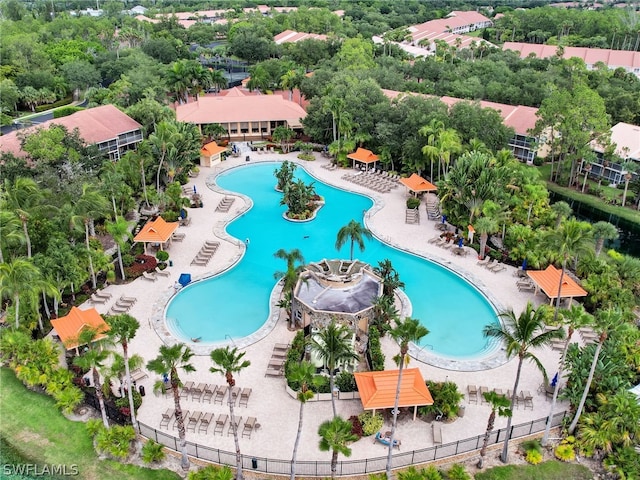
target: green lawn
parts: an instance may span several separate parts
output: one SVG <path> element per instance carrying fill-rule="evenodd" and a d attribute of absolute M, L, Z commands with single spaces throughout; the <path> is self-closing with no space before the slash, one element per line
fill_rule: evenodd
<path fill-rule="evenodd" d="M 87 433 L 83 422 L 73 422 L 66 419 L 58 410 L 50 397 L 27 390 L 16 378 L 9 368 L 0 368 L 0 418 L 0 435 L 5 443 L 13 447 L 13 456 L 20 456 L 25 463 L 33 462 L 43 465 L 76 465 L 79 473 L 76 478 L 87 479 L 106 479 L 110 478 L 125 479 L 175 480 L 180 478 L 176 473 L 165 470 L 156 470 L 121 464 L 115 461 L 99 460 L 92 446 L 92 441 Z M 3 455 L 3 463 L 8 456 Z"/>
<path fill-rule="evenodd" d="M 495 467 L 475 475 L 475 480 L 529 480 L 533 479 L 538 480 L 589 480 L 593 479 L 593 475 L 591 471 L 583 465 L 563 463 L 558 461 L 550 461 L 537 465 L 515 466 L 515 465 Z"/>

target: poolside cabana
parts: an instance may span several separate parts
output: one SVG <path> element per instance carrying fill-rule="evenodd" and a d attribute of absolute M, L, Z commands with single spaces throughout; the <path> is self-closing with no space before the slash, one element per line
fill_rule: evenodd
<path fill-rule="evenodd" d="M 79 342 L 79 337 L 82 331 L 87 328 L 93 329 L 98 332 L 94 341 L 102 339 L 106 337 L 106 333 L 110 328 L 95 308 L 91 308 L 86 310 L 81 310 L 77 307 L 73 306 L 67 316 L 61 317 L 57 319 L 52 319 L 51 323 L 55 331 L 67 350 L 76 349 L 76 353 L 79 346 L 83 346 Z"/>
<path fill-rule="evenodd" d="M 399 370 L 386 370 L 384 371 L 356 372 L 354 375 L 364 410 L 372 410 L 374 415 L 377 409 L 394 408 L 396 391 L 398 382 Z M 416 419 L 418 406 L 433 405 L 433 399 L 418 368 L 403 369 L 398 407 L 414 407 L 413 419 Z"/>
<path fill-rule="evenodd" d="M 170 243 L 172 235 L 178 227 L 179 222 L 166 222 L 162 217 L 158 216 L 156 219 L 145 224 L 134 238 L 134 242 L 143 242 L 144 244 L 145 253 L 147 252 L 147 243 L 160 244 L 160 249 L 164 249 L 164 245 Z"/>
<path fill-rule="evenodd" d="M 359 147 L 356 151 L 352 153 L 347 155 L 347 158 L 352 160 L 352 163 L 354 170 L 358 164 L 364 166 L 364 170 L 367 171 L 369 170 L 369 165 L 373 163 L 372 169 L 375 169 L 376 164 L 379 160 L 379 157 L 369 150 Z"/>
<path fill-rule="evenodd" d="M 401 178 L 400 181 L 402 184 L 406 186 L 409 192 L 417 196 L 419 194 L 426 192 L 433 192 L 437 190 L 437 187 L 430 182 L 415 173 L 407 178 Z"/>
<path fill-rule="evenodd" d="M 206 144 L 201 148 L 200 153 L 200 165 L 206 167 L 210 167 L 221 162 L 223 160 L 222 155 L 228 148 L 220 146 L 214 141 Z"/>
<path fill-rule="evenodd" d="M 558 288 L 562 271 L 556 268 L 551 264 L 544 270 L 535 271 L 529 270 L 526 271 L 527 275 L 532 279 L 536 286 L 536 293 L 540 288 L 550 300 L 551 305 L 554 300 L 558 298 Z M 570 277 L 565 274 L 562 281 L 562 285 L 560 289 L 560 298 L 569 298 L 570 300 L 576 297 L 582 297 L 587 296 L 587 292 Z"/>

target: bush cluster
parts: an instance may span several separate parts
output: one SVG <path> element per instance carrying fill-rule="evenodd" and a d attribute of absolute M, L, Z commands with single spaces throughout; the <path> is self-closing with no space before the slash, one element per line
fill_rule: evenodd
<path fill-rule="evenodd" d="M 139 277 L 145 272 L 149 272 L 155 270 L 157 265 L 157 261 L 155 257 L 142 254 L 135 256 L 135 261 L 129 266 L 125 268 L 125 273 L 128 278 L 134 279 Z"/>
<path fill-rule="evenodd" d="M 369 436 L 374 434 L 380 430 L 383 426 L 384 422 L 382 415 L 377 412 L 374 416 L 370 411 L 366 411 L 357 416 L 361 423 L 364 436 Z"/>
<path fill-rule="evenodd" d="M 148 440 L 144 445 L 141 452 L 142 460 L 146 463 L 151 463 L 158 462 L 162 461 L 165 457 L 165 453 L 162 445 L 152 440 Z"/>
<path fill-rule="evenodd" d="M 94 438 L 96 450 L 100 453 L 109 455 L 117 459 L 126 459 L 131 452 L 132 444 L 136 436 L 133 427 L 129 426 L 113 426 L 110 428 L 105 428 L 101 421 L 97 419 L 92 419 L 87 422 L 86 427 L 88 431 Z"/>
<path fill-rule="evenodd" d="M 349 419 L 352 425 L 352 428 L 351 433 L 357 436 L 359 440 L 364 434 L 363 430 L 362 425 L 358 416 L 353 415 Z"/>
<path fill-rule="evenodd" d="M 374 327 L 370 327 L 369 332 L 369 338 L 368 353 L 370 362 L 370 366 L 372 371 L 383 371 L 384 367 L 385 357 L 381 350 L 380 335 L 379 330 Z"/>

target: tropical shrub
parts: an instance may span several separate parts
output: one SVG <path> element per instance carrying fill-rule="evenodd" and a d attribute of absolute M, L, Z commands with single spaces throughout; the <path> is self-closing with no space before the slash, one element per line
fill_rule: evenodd
<path fill-rule="evenodd" d="M 141 276 L 143 272 L 149 272 L 154 270 L 157 266 L 157 261 L 155 257 L 141 254 L 136 256 L 136 259 L 133 264 L 125 268 L 125 273 L 128 278 L 137 278 Z"/>
<path fill-rule="evenodd" d="M 169 258 L 169 254 L 167 251 L 161 250 L 156 253 L 156 259 L 160 262 L 166 262 Z"/>
<path fill-rule="evenodd" d="M 427 381 L 426 383 L 430 391 L 434 401 L 433 405 L 418 408 L 421 415 L 433 414 L 436 415 L 441 413 L 445 419 L 451 419 L 456 418 L 460 401 L 465 397 L 462 393 L 458 391 L 458 386 L 453 382 L 441 382 Z"/>
<path fill-rule="evenodd" d="M 146 463 L 151 463 L 158 462 L 162 461 L 165 457 L 165 453 L 162 445 L 158 443 L 153 440 L 148 440 L 142 448 L 142 460 Z"/>
<path fill-rule="evenodd" d="M 108 429 L 102 426 L 95 437 L 95 443 L 97 451 L 119 459 L 125 459 L 130 453 L 132 443 L 135 438 L 135 432 L 132 426 L 113 426 Z"/>
<path fill-rule="evenodd" d="M 419 198 L 413 196 L 408 198 L 407 197 L 406 204 L 407 209 L 416 209 L 419 207 L 421 202 Z"/>
<path fill-rule="evenodd" d="M 460 464 L 455 464 L 446 472 L 448 480 L 471 480 L 472 478 L 470 474 L 466 470 L 464 466 Z"/>
<path fill-rule="evenodd" d="M 543 457 L 542 453 L 536 450 L 530 450 L 530 451 L 526 453 L 525 459 L 529 464 L 536 465 L 542 462 L 543 461 Z"/>
<path fill-rule="evenodd" d="M 354 376 L 352 373 L 345 371 L 341 371 L 335 379 L 335 384 L 341 392 L 351 392 L 356 390 L 356 385 Z"/>
<path fill-rule="evenodd" d="M 360 421 L 358 416 L 353 415 L 349 419 L 352 425 L 352 428 L 351 433 L 357 436 L 359 440 L 363 435 L 364 437 L 363 427 L 361 422 Z"/>
<path fill-rule="evenodd" d="M 68 415 L 74 412 L 74 410 L 84 401 L 84 393 L 77 387 L 73 385 L 68 385 L 52 395 L 56 402 L 56 406 L 61 409 L 63 413 Z"/>
<path fill-rule="evenodd" d="M 220 467 L 211 465 L 198 470 L 199 471 L 193 471 L 189 472 L 188 476 L 188 480 L 232 480 L 234 477 L 233 473 L 228 466 Z"/>
<path fill-rule="evenodd" d="M 423 479 L 426 480 L 443 480 L 443 476 L 442 475 L 435 466 L 431 465 L 430 465 L 425 469 L 423 471 L 424 476 Z"/>
<path fill-rule="evenodd" d="M 384 369 L 385 356 L 384 355 L 381 348 L 380 338 L 380 334 L 378 329 L 372 326 L 369 330 L 368 355 L 370 363 L 370 367 L 372 371 L 383 371 Z"/>
<path fill-rule="evenodd" d="M 383 418 L 381 414 L 377 413 L 375 415 L 368 411 L 366 411 L 357 416 L 361 423 L 364 436 L 369 436 L 374 434 L 379 431 L 382 427 L 384 423 Z"/>
<path fill-rule="evenodd" d="M 424 469 L 418 470 L 415 466 L 411 466 L 404 470 L 397 473 L 398 480 L 414 480 L 419 478 L 423 478 L 424 474 Z"/>
<path fill-rule="evenodd" d="M 567 462 L 575 460 L 575 450 L 574 446 L 575 442 L 575 437 L 569 436 L 564 439 L 556 448 L 554 452 L 555 457 L 560 460 Z"/>
<path fill-rule="evenodd" d="M 141 406 L 142 402 L 142 396 L 138 391 L 134 389 L 132 393 L 134 403 L 134 407 L 137 411 L 140 406 Z M 127 407 L 128 409 L 129 405 L 128 396 L 124 396 L 115 400 L 115 405 L 120 408 Z"/>
<path fill-rule="evenodd" d="M 305 161 L 314 161 L 315 159 L 316 158 L 312 155 L 314 154 L 304 153 L 299 153 L 297 156 L 297 158 Z"/>
<path fill-rule="evenodd" d="M 328 377 L 324 375 L 315 375 L 312 384 L 311 388 L 318 393 L 330 393 L 330 381 Z"/>
<path fill-rule="evenodd" d="M 520 445 L 521 450 L 525 453 L 525 459 L 529 464 L 535 465 L 541 463 L 543 459 L 542 448 L 539 440 L 535 439 L 533 440 L 528 440 L 524 442 Z"/>

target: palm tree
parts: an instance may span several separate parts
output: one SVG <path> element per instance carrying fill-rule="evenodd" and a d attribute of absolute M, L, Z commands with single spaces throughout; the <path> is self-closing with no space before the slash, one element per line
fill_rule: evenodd
<path fill-rule="evenodd" d="M 25 241 L 24 233 L 21 228 L 22 226 L 19 217 L 12 211 L 1 209 L 0 212 L 0 263 L 4 263 L 4 247 L 11 248 L 23 244 Z"/>
<path fill-rule="evenodd" d="M 573 435 L 581 415 L 591 386 L 601 350 L 604 343 L 608 337 L 609 332 L 615 330 L 625 323 L 623 313 L 618 309 L 608 308 L 610 309 L 597 311 L 595 316 L 596 330 L 599 330 L 600 334 L 596 347 L 589 373 L 582 396 L 576 410 L 575 415 L 568 429 L 569 434 Z"/>
<path fill-rule="evenodd" d="M 234 415 L 234 404 L 235 400 L 230 392 L 235 386 L 235 380 L 232 374 L 239 373 L 250 365 L 250 361 L 242 359 L 246 352 L 238 353 L 238 347 L 231 348 L 227 347 L 213 350 L 210 355 L 212 361 L 215 366 L 210 368 L 210 372 L 215 373 L 220 373 L 225 377 L 230 390 L 229 395 L 229 407 L 236 452 L 236 467 L 237 469 L 236 480 L 243 480 L 242 467 L 242 459 L 237 432 L 237 427 Z"/>
<path fill-rule="evenodd" d="M 562 379 L 565 366 L 565 362 L 566 356 L 572 336 L 575 330 L 584 326 L 591 324 L 593 320 L 592 316 L 585 311 L 583 305 L 572 305 L 570 309 L 561 311 L 562 324 L 567 327 L 567 335 L 559 363 L 559 369 L 557 375 L 558 379 Z M 559 380 L 555 383 L 550 410 L 545 427 L 545 430 L 541 442 L 542 446 L 546 446 L 550 432 L 552 420 L 559 391 L 560 383 Z"/>
<path fill-rule="evenodd" d="M 486 246 L 489 234 L 493 233 L 498 229 L 498 225 L 496 221 L 492 218 L 483 216 L 478 218 L 477 219 L 473 227 L 480 236 L 479 239 L 480 247 L 479 258 L 484 260 L 485 254 Z"/>
<path fill-rule="evenodd" d="M 591 237 L 590 225 L 574 219 L 566 220 L 559 228 L 552 231 L 546 236 L 547 244 L 562 261 L 562 267 L 559 279 L 556 301 L 556 311 L 554 315 L 554 323 L 557 322 L 557 317 L 561 299 L 562 287 L 568 261 L 591 251 Z"/>
<path fill-rule="evenodd" d="M 327 92 L 327 96 L 324 97 L 323 112 L 330 112 L 332 116 L 332 131 L 333 135 L 332 139 L 334 143 L 338 140 L 337 127 L 340 117 L 341 117 L 345 107 L 345 103 L 344 99 L 339 97 L 330 95 L 330 92 Z"/>
<path fill-rule="evenodd" d="M 626 203 L 626 199 L 628 190 L 628 186 L 630 181 L 633 177 L 633 172 L 637 171 L 638 165 L 633 161 L 630 160 L 623 163 L 621 167 L 624 173 L 625 186 L 622 199 L 621 206 L 624 207 Z"/>
<path fill-rule="evenodd" d="M 173 393 L 176 422 L 178 427 L 179 443 L 179 447 L 181 454 L 181 465 L 184 471 L 188 471 L 190 463 L 187 452 L 186 443 L 186 435 L 183 415 L 180 403 L 180 388 L 182 384 L 178 374 L 178 368 L 188 373 L 196 371 L 193 365 L 189 363 L 194 354 L 189 347 L 184 344 L 180 343 L 172 346 L 161 345 L 159 351 L 159 356 L 147 363 L 147 368 L 158 375 L 164 375 L 169 374 L 171 389 Z M 154 387 L 164 391 L 165 385 L 163 381 L 158 381 Z"/>
<path fill-rule="evenodd" d="M 213 124 L 207 124 L 202 127 L 202 131 L 204 135 L 213 140 L 217 141 L 224 135 L 228 135 L 227 129 L 219 123 L 215 123 Z"/>
<path fill-rule="evenodd" d="M 16 213 L 22 224 L 27 251 L 27 257 L 31 258 L 32 254 L 31 241 L 28 230 L 28 224 L 30 219 L 41 210 L 45 193 L 36 183 L 33 179 L 29 178 L 17 177 L 12 185 L 9 181 L 5 181 L 3 196 L 4 203 L 3 207 Z"/>
<path fill-rule="evenodd" d="M 548 345 L 552 340 L 564 337 L 564 331 L 561 329 L 545 331 L 545 317 L 544 308 L 535 309 L 529 301 L 524 311 L 517 318 L 512 310 L 500 315 L 503 320 L 502 324 L 494 323 L 486 326 L 483 331 L 485 336 L 495 338 L 502 342 L 506 350 L 507 358 L 518 357 L 518 366 L 511 401 L 512 406 L 516 403 L 517 392 L 524 360 L 528 360 L 534 363 L 540 370 L 546 380 L 546 372 L 541 362 L 530 350 Z M 508 461 L 508 444 L 510 436 L 512 417 L 509 417 L 506 429 L 507 434 L 505 439 L 503 451 L 500 458 L 504 464 Z"/>
<path fill-rule="evenodd" d="M 605 240 L 614 240 L 619 237 L 619 233 L 616 227 L 612 224 L 608 222 L 604 221 L 599 221 L 594 223 L 592 227 L 593 237 L 595 240 L 595 252 L 596 256 L 599 256 L 601 252 L 604 245 Z"/>
<path fill-rule="evenodd" d="M 350 442 L 356 441 L 359 438 L 351 432 L 352 427 L 352 423 L 339 417 L 335 416 L 332 420 L 325 421 L 319 426 L 318 433 L 321 438 L 319 444 L 320 451 L 332 451 L 331 466 L 331 477 L 335 478 L 337 467 L 337 458 L 340 453 L 347 457 L 351 456 L 351 449 L 346 445 Z"/>
<path fill-rule="evenodd" d="M 109 429 L 109 424 L 105 408 L 103 388 L 102 387 L 98 370 L 102 368 L 110 353 L 105 347 L 106 341 L 97 341 L 98 337 L 105 332 L 91 328 L 84 328 L 80 333 L 78 337 L 78 345 L 86 345 L 87 349 L 79 356 L 75 357 L 74 364 L 83 369 L 91 371 L 93 384 L 100 408 L 104 427 Z"/>
<path fill-rule="evenodd" d="M 344 325 L 338 325 L 333 318 L 328 326 L 311 338 L 311 347 L 317 354 L 329 370 L 330 386 L 333 414 L 334 418 L 337 416 L 334 393 L 334 377 L 335 371 L 339 363 L 358 359 L 358 355 L 354 351 L 351 345 L 351 340 L 353 333 Z"/>
<path fill-rule="evenodd" d="M 227 86 L 228 82 L 224 75 L 223 71 L 218 69 L 212 69 L 209 74 L 210 78 L 209 80 L 212 86 L 215 87 L 215 94 L 219 93 L 221 89 L 225 88 Z"/>
<path fill-rule="evenodd" d="M 429 124 L 422 127 L 418 130 L 419 135 L 427 137 L 427 145 L 422 147 L 422 152 L 430 161 L 430 180 L 433 181 L 433 161 L 440 158 L 439 156 L 440 152 L 437 146 L 437 141 L 438 135 L 446 128 L 443 121 L 436 119 L 432 119 Z M 418 173 L 420 176 L 420 169 L 418 169 Z"/>
<path fill-rule="evenodd" d="M 90 236 L 95 235 L 94 231 L 94 221 L 102 216 L 109 211 L 109 202 L 95 186 L 90 184 L 84 184 L 82 188 L 82 195 L 77 200 L 75 204 L 75 209 L 77 213 L 77 218 L 81 219 L 84 226 L 85 242 L 86 248 L 88 255 L 89 266 L 93 289 L 97 288 L 97 281 L 93 263 L 92 250 L 90 243 Z"/>
<path fill-rule="evenodd" d="M 511 401 L 505 395 L 497 394 L 495 391 L 483 392 L 484 399 L 489 403 L 491 410 L 488 420 L 482 447 L 480 451 L 480 458 L 477 465 L 478 468 L 482 469 L 491 432 L 493 432 L 496 415 L 503 417 L 512 417 Z"/>
<path fill-rule="evenodd" d="M 390 297 L 393 297 L 396 289 L 403 289 L 406 285 L 400 280 L 398 272 L 394 268 L 390 260 L 386 259 L 378 262 L 378 266 L 373 268 L 374 273 L 382 279 L 383 287 L 383 295 Z"/>
<path fill-rule="evenodd" d="M 122 247 L 126 244 L 127 240 L 131 237 L 131 233 L 129 232 L 128 223 L 124 217 L 117 217 L 114 222 L 106 221 L 105 226 L 107 231 L 113 238 L 116 244 L 117 250 L 118 263 L 120 270 L 122 279 L 125 280 L 125 274 L 122 256 Z"/>
<path fill-rule="evenodd" d="M 131 419 L 134 430 L 138 430 L 137 422 L 135 416 L 135 412 L 133 396 L 133 383 L 131 379 L 128 349 L 129 341 L 135 337 L 137 331 L 140 326 L 139 322 L 133 316 L 126 314 L 111 316 L 107 316 L 106 321 L 110 328 L 109 335 L 113 340 L 122 346 L 125 371 L 125 376 L 128 394 Z"/>
<path fill-rule="evenodd" d="M 572 212 L 571 206 L 566 202 L 562 201 L 558 201 L 551 205 L 552 210 L 556 216 L 556 220 L 555 227 L 559 228 L 562 221 L 570 216 Z"/>
<path fill-rule="evenodd" d="M 297 398 L 300 402 L 298 429 L 294 445 L 292 456 L 290 480 L 295 480 L 295 476 L 297 457 L 297 451 L 302 431 L 304 407 L 307 401 L 313 398 L 316 393 L 309 387 L 314 383 L 315 375 L 315 368 L 313 364 L 307 361 L 303 361 L 299 363 L 292 363 L 289 370 L 288 377 L 291 382 L 299 385 L 299 389 L 297 393 Z"/>
<path fill-rule="evenodd" d="M 34 265 L 32 261 L 25 258 L 17 258 L 9 262 L 0 264 L 0 298 L 10 298 L 13 303 L 13 307 L 15 311 L 15 327 L 19 328 L 20 312 L 20 302 L 21 298 L 29 298 L 31 295 L 39 293 L 41 280 L 42 280 L 40 270 Z"/>
<path fill-rule="evenodd" d="M 292 291 L 296 284 L 298 275 L 303 266 L 301 265 L 296 265 L 297 262 L 304 263 L 305 261 L 301 251 L 298 248 L 288 251 L 281 249 L 275 252 L 274 257 L 285 260 L 287 265 L 287 268 L 285 272 L 276 272 L 274 275 L 276 279 L 280 278 L 283 279 L 283 291 Z"/>
<path fill-rule="evenodd" d="M 294 69 L 290 69 L 282 75 L 280 80 L 282 89 L 289 90 L 289 101 L 292 101 L 293 93 L 294 88 L 299 85 L 301 74 L 300 76 L 300 72 Z"/>
<path fill-rule="evenodd" d="M 359 222 L 355 220 L 351 220 L 348 224 L 342 227 L 338 232 L 335 247 L 338 251 L 347 241 L 350 241 L 350 260 L 353 261 L 354 244 L 357 243 L 360 251 L 364 251 L 365 247 L 364 238 L 368 239 L 372 239 L 373 236 L 371 232 Z"/>
<path fill-rule="evenodd" d="M 392 454 L 394 441 L 394 437 L 397 425 L 397 419 L 403 370 L 405 363 L 408 363 L 409 359 L 407 355 L 410 341 L 416 343 L 429 333 L 429 330 L 421 324 L 419 320 L 406 317 L 403 322 L 400 320 L 396 321 L 396 325 L 389 333 L 393 339 L 397 342 L 400 348 L 399 354 L 395 359 L 399 367 L 397 384 L 396 388 L 391 432 L 389 442 L 386 470 L 387 479 L 392 480 L 392 475 L 391 471 L 392 463 Z"/>

